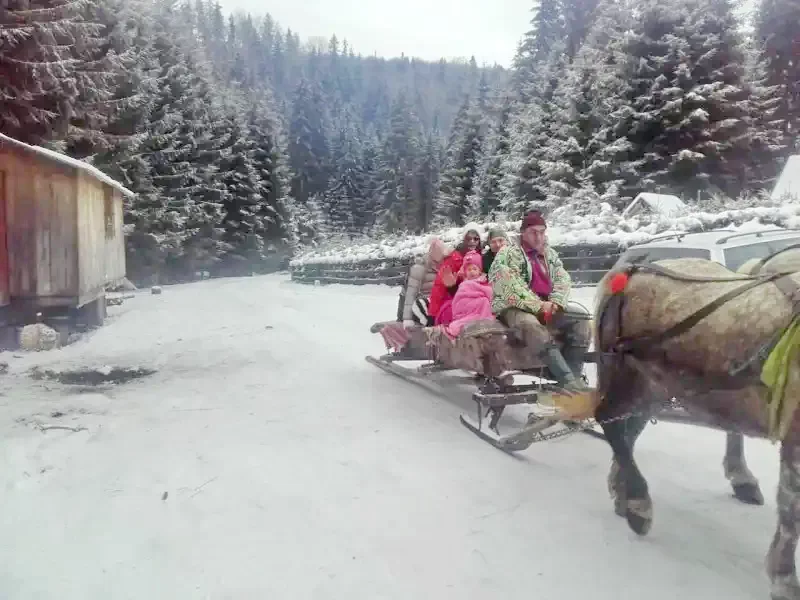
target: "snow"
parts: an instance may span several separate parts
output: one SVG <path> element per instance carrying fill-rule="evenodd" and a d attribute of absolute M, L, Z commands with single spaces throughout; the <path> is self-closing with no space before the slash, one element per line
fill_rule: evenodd
<path fill-rule="evenodd" d="M 771 197 L 774 200 L 780 200 L 787 196 L 793 196 L 795 200 L 800 199 L 800 155 L 794 155 L 789 158 L 772 192 Z"/>
<path fill-rule="evenodd" d="M 597 213 L 581 217 L 568 211 L 555 211 L 553 217 L 548 219 L 548 239 L 553 246 L 588 245 L 617 245 L 623 248 L 635 243 L 645 242 L 657 235 L 680 232 L 706 231 L 723 227 L 735 230 L 750 231 L 778 226 L 787 228 L 800 227 L 800 203 L 789 203 L 778 206 L 765 206 L 724 211 L 717 213 L 697 211 L 677 217 L 655 214 L 625 218 L 614 212 L 607 203 L 601 203 Z M 422 255 L 427 251 L 431 240 L 436 236 L 452 247 L 458 244 L 468 229 L 476 229 L 485 238 L 492 226 L 502 227 L 511 232 L 519 232 L 520 221 L 495 223 L 470 223 L 463 227 L 449 228 L 423 235 L 398 235 L 376 240 L 334 242 L 299 255 L 290 262 L 293 269 L 311 264 L 353 264 L 371 260 L 403 260 Z"/>
<path fill-rule="evenodd" d="M 116 181 L 105 174 L 95 167 L 83 161 L 70 157 L 66 155 L 40 146 L 30 145 L 0 133 L 0 145 L 3 143 L 8 143 L 14 146 L 34 153 L 50 160 L 67 166 L 74 169 L 83 170 L 102 182 L 116 189 L 126 196 L 133 197 L 135 194 Z"/>
<path fill-rule="evenodd" d="M 380 371 L 362 358 L 383 351 L 379 336 L 367 332 L 370 325 L 395 313 L 397 290 L 381 286 L 301 286 L 275 275 L 165 287 L 160 297 L 141 292 L 112 311 L 108 326 L 62 350 L 24 355 L 1 354 L 10 371 L 0 379 L 2 443 L 0 458 L 0 538 L 13 541 L 0 546 L 0 597 L 69 600 L 221 598 L 314 598 L 479 600 L 506 597 L 672 600 L 677 597 L 741 600 L 767 597 L 763 562 L 776 522 L 777 447 L 748 439 L 748 460 L 766 495 L 767 507 L 746 506 L 733 500 L 722 470 L 723 434 L 665 423 L 649 427 L 637 445 L 637 457 L 655 500 L 655 524 L 648 537 L 639 539 L 614 512 L 605 487 L 611 453 L 605 443 L 580 434 L 532 447 L 515 459 L 491 448 L 460 425 L 458 414 L 473 407 L 468 397 L 442 399 Z M 112 387 L 73 390 L 52 382 L 30 380 L 25 372 L 34 365 L 52 369 L 116 366 L 158 368 L 151 377 Z M 83 431 L 37 430 L 36 423 L 87 428 Z M 591 307 L 591 291 L 580 290 L 575 297 Z"/>

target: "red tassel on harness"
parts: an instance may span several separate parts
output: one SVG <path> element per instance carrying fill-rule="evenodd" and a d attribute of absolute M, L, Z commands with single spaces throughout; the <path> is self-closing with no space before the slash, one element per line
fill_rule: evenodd
<path fill-rule="evenodd" d="M 618 272 L 612 276 L 609 282 L 609 289 L 612 294 L 617 294 L 623 292 L 627 286 L 630 278 L 628 274 L 624 272 Z"/>

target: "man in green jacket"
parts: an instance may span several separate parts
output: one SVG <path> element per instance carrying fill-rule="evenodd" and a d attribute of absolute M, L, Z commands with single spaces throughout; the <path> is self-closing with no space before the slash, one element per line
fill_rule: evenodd
<path fill-rule="evenodd" d="M 587 322 L 571 319 L 563 314 L 568 302 L 571 288 L 571 279 L 556 251 L 546 243 L 546 222 L 539 211 L 531 211 L 525 215 L 520 228 L 520 244 L 508 243 L 497 254 L 488 273 L 493 292 L 492 311 L 508 326 L 520 332 L 526 345 L 537 350 L 538 356 L 562 388 L 569 392 L 583 392 L 589 390 L 582 379 L 583 357 L 589 345 L 590 333 Z M 564 345 L 561 351 L 551 335 L 551 331 L 559 333 Z"/>

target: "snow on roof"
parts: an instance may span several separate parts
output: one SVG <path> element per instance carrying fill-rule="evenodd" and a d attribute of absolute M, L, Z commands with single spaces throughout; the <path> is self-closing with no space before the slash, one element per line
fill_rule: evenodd
<path fill-rule="evenodd" d="M 784 195 L 793 196 L 800 201 L 800 155 L 792 155 L 788 160 L 771 194 L 771 199 L 776 200 L 780 200 Z"/>
<path fill-rule="evenodd" d="M 100 181 L 116 189 L 126 196 L 131 197 L 136 195 L 121 184 L 108 176 L 95 167 L 84 161 L 78 160 L 61 153 L 40 146 L 30 145 L 0 133 L 0 146 L 5 143 L 34 153 L 50 160 L 75 169 L 81 170 L 88 173 Z"/>
<path fill-rule="evenodd" d="M 681 212 L 687 208 L 687 205 L 676 196 L 643 192 L 638 195 L 628 206 L 622 213 L 623 218 L 626 218 L 636 206 L 643 203 L 649 207 L 652 211 L 665 216 L 676 216 Z"/>

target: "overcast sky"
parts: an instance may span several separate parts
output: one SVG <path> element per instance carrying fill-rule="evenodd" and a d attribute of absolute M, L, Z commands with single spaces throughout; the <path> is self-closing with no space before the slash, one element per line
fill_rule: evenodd
<path fill-rule="evenodd" d="M 290 27 L 304 39 L 314 36 L 330 37 L 334 33 L 341 39 L 347 39 L 358 54 L 369 55 L 373 53 L 386 57 L 393 57 L 405 52 L 407 56 L 433 60 L 475 56 L 478 63 L 499 64 L 509 66 L 518 42 L 529 26 L 532 0 L 375 0 L 219 0 L 226 11 L 243 9 L 255 14 L 269 13 L 285 28 Z"/>

